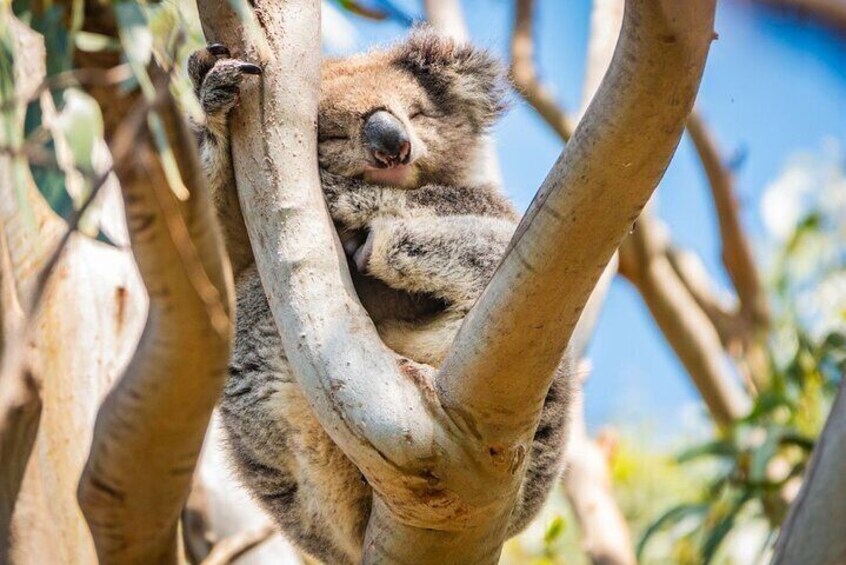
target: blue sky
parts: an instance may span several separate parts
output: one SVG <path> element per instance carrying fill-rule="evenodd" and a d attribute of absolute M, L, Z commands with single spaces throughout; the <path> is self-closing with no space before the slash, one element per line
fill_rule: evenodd
<path fill-rule="evenodd" d="M 720 38 L 713 45 L 697 103 L 727 156 L 744 155 L 737 176 L 738 195 L 743 205 L 743 220 L 759 250 L 767 242 L 757 206 L 765 186 L 776 178 L 790 156 L 805 152 L 819 152 L 826 140 L 835 139 L 846 149 L 846 39 L 823 27 L 763 8 L 746 0 L 720 0 L 716 28 Z M 639 428 L 680 430 L 700 399 L 684 371 L 658 331 L 636 293 L 625 282 L 617 280 L 612 287 L 590 349 L 594 371 L 587 388 L 586 405 L 589 426 L 595 428 L 609 422 Z M 719 260 L 719 243 L 712 206 L 694 152 L 685 138 L 658 191 L 658 212 L 671 228 L 675 242 L 697 252 L 722 284 L 727 282 Z M 538 0 L 536 15 L 537 63 L 542 76 L 565 108 L 575 109 L 580 98 L 588 31 L 590 0 Z M 495 130 L 506 191 L 524 210 L 562 149 L 559 139 L 516 97 L 514 107 Z M 473 41 L 506 57 L 511 27 L 513 2 L 505 0 L 463 0 L 463 5 Z M 401 36 L 404 30 L 400 25 L 368 22 L 351 17 L 359 32 L 358 49 Z M 419 1 L 396 1 L 414 14 L 420 14 Z"/>

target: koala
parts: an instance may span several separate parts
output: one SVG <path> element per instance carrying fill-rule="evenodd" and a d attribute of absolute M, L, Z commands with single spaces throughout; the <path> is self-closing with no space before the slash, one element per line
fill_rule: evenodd
<path fill-rule="evenodd" d="M 416 362 L 439 366 L 462 320 L 483 291 L 507 247 L 519 217 L 498 186 L 476 181 L 484 136 L 504 108 L 505 80 L 501 65 L 487 53 L 467 45 L 458 45 L 427 30 L 417 30 L 404 42 L 374 52 L 323 62 L 318 118 L 318 155 L 322 187 L 329 210 L 346 252 L 357 293 L 385 343 L 397 353 Z M 232 58 L 227 48 L 214 44 L 190 56 L 188 69 L 207 119 L 198 132 L 203 163 L 237 277 L 237 325 L 229 377 L 220 404 L 231 461 L 240 479 L 293 544 L 324 563 L 359 563 L 373 495 L 366 479 L 323 430 L 295 381 L 255 267 L 237 197 L 229 150 L 227 114 L 237 103 L 242 81 L 261 72 L 258 66 Z M 569 397 L 568 364 L 562 361 L 546 398 L 527 469 L 509 525 L 509 537 L 522 529 L 541 507 L 561 471 Z"/>

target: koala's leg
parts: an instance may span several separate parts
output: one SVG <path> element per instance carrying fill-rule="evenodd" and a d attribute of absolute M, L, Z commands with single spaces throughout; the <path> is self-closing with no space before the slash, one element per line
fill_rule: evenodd
<path fill-rule="evenodd" d="M 367 242 L 355 253 L 355 261 L 360 270 L 399 290 L 428 294 L 445 301 L 451 311 L 466 312 L 474 304 L 493 274 L 514 232 L 515 224 L 510 221 L 488 217 L 470 216 L 429 217 L 407 219 L 378 218 L 371 223 Z"/>
<path fill-rule="evenodd" d="M 252 262 L 252 253 L 237 194 L 231 159 L 228 126 L 228 113 L 237 103 L 244 75 L 256 75 L 261 73 L 261 68 L 253 64 L 230 58 L 229 50 L 221 45 L 211 45 L 192 54 L 188 62 L 188 72 L 204 113 L 204 123 L 197 125 L 199 137 L 201 162 L 207 178 L 230 258 L 236 275 Z"/>
<path fill-rule="evenodd" d="M 440 366 L 449 350 L 456 334 L 464 319 L 466 313 L 448 310 L 427 318 L 421 321 L 385 320 L 377 324 L 378 333 L 383 342 L 393 351 L 414 361 L 436 367 Z"/>

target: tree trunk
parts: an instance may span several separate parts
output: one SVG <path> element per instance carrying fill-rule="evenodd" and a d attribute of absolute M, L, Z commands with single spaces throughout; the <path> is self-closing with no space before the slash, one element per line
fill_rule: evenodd
<path fill-rule="evenodd" d="M 146 313 L 146 296 L 129 251 L 99 243 L 78 233 L 70 234 L 37 307 L 37 316 L 23 321 L 26 326 L 26 362 L 40 382 L 42 408 L 38 433 L 15 507 L 11 527 L 11 562 L 86 564 L 96 561 L 91 538 L 76 501 L 75 492 L 91 439 L 92 425 L 100 400 L 134 350 Z M 15 164 L 10 157 L 0 155 L 0 221 L 9 250 L 10 270 L 19 300 L 24 312 L 33 312 L 32 298 L 69 227 L 53 213 L 38 191 L 25 163 Z M 16 82 L 23 109 L 44 77 L 43 38 L 13 18 L 6 5 L 2 10 L 16 40 Z M 104 205 L 102 213 L 117 230 L 113 239 L 120 243 L 127 239 L 115 183 L 108 182 L 101 190 Z M 19 463 L 26 463 L 25 455 L 18 452 Z M 26 198 L 18 200 L 15 189 Z"/>
<path fill-rule="evenodd" d="M 824 429 L 817 441 L 809 468 L 800 491 L 783 523 L 776 547 L 773 563 L 779 565 L 804 563 L 818 565 L 836 565 L 846 562 L 846 538 L 843 534 L 846 521 L 846 501 L 843 496 L 846 491 L 846 380 L 840 384 L 838 393 Z"/>

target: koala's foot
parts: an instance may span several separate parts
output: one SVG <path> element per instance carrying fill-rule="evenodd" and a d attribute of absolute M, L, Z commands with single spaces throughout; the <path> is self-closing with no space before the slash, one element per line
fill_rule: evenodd
<path fill-rule="evenodd" d="M 219 44 L 213 44 L 195 52 L 189 57 L 188 66 L 188 72 L 204 112 L 208 118 L 224 117 L 238 102 L 241 85 L 244 75 L 260 75 L 263 71 L 258 65 L 232 58 L 228 48 Z"/>

